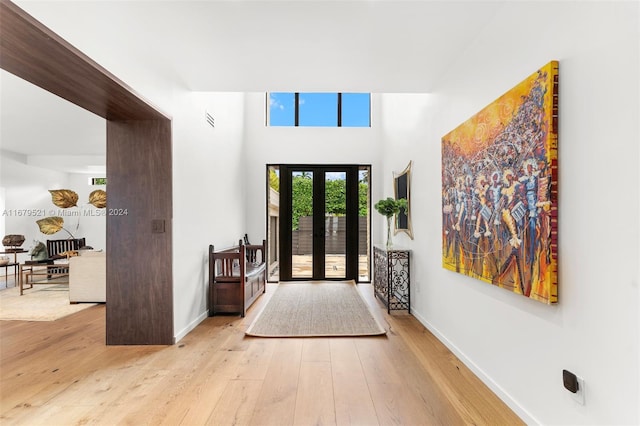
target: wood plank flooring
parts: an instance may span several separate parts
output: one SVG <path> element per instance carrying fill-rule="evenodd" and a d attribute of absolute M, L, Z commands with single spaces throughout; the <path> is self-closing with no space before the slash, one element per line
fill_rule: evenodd
<path fill-rule="evenodd" d="M 245 337 L 244 332 L 278 285 L 268 285 L 266 294 L 259 299 L 244 319 L 234 316 L 219 316 L 207 319 L 174 346 L 105 346 L 105 306 L 100 305 L 54 322 L 0 321 L 0 423 L 4 425 L 230 425 L 451 425 L 466 424 L 515 425 L 524 423 L 445 347 L 412 316 L 400 312 L 389 316 L 373 295 L 372 285 L 357 286 L 387 331 L 387 336 L 351 338 L 302 338 L 272 339 Z"/>

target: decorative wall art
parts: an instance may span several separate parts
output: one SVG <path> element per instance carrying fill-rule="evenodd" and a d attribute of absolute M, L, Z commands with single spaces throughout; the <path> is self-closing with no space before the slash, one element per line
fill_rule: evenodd
<path fill-rule="evenodd" d="M 444 268 L 474 277 L 544 303 L 557 303 L 557 142 L 558 131 L 558 61 L 551 61 L 519 84 L 442 138 L 442 196 L 443 216 L 442 255 Z"/>
<path fill-rule="evenodd" d="M 405 199 L 407 203 L 406 209 L 402 209 L 395 215 L 395 233 L 404 232 L 413 240 L 413 235 L 411 219 L 411 201 L 410 194 L 412 161 L 410 161 L 406 168 L 401 173 L 393 173 L 394 181 L 394 195 L 396 200 Z"/>

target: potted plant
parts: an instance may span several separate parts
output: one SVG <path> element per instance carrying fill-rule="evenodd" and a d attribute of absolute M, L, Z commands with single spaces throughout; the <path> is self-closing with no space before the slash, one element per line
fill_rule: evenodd
<path fill-rule="evenodd" d="M 407 206 L 407 200 L 403 198 L 397 200 L 393 198 L 389 197 L 388 198 L 380 200 L 374 205 L 375 209 L 381 214 L 387 218 L 387 239 L 386 243 L 387 249 L 391 248 L 392 244 L 391 229 L 391 220 L 394 215 L 398 214 L 401 210 L 406 212 Z"/>

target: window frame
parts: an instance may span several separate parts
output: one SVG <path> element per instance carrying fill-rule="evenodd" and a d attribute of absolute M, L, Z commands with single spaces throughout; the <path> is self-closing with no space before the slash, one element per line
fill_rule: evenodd
<path fill-rule="evenodd" d="M 337 93 L 337 126 L 323 126 L 326 127 L 338 127 L 371 128 L 371 92 L 348 92 L 350 93 L 367 94 L 369 98 L 368 107 L 368 125 L 364 126 L 343 126 L 342 123 L 343 119 L 342 115 L 342 96 L 344 92 L 267 92 L 265 98 L 266 120 L 266 127 L 320 127 L 318 126 L 312 126 L 300 125 L 300 93 Z M 271 109 L 270 100 L 271 93 L 294 93 L 294 121 L 293 125 L 271 125 Z"/>

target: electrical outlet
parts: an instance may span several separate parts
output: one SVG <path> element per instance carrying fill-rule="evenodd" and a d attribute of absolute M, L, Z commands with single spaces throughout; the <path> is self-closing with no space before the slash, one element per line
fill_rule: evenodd
<path fill-rule="evenodd" d="M 584 405 L 585 397 L 584 399 L 585 389 L 584 379 L 567 370 L 563 370 L 563 382 L 564 386 L 570 393 L 572 398 L 581 405 Z"/>
<path fill-rule="evenodd" d="M 585 383 L 583 378 L 576 376 L 576 378 L 578 385 L 578 389 L 576 393 L 570 393 L 571 397 L 577 402 L 581 405 L 585 405 Z"/>

